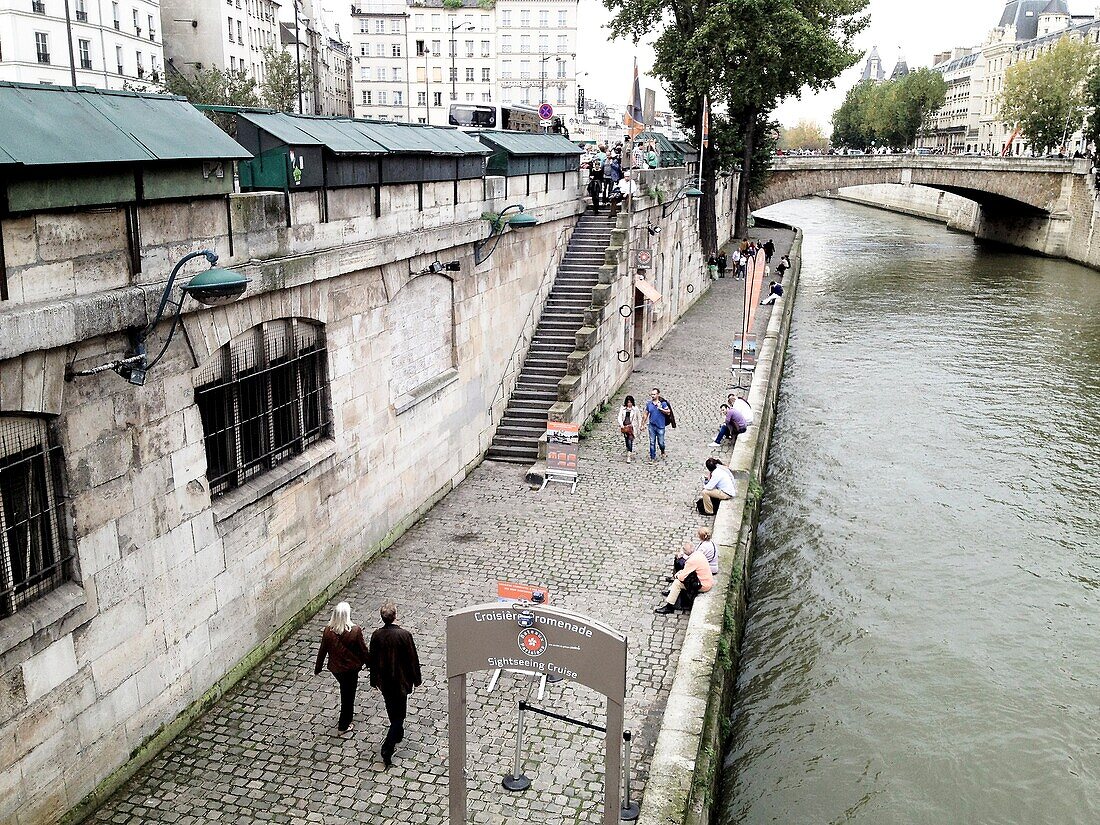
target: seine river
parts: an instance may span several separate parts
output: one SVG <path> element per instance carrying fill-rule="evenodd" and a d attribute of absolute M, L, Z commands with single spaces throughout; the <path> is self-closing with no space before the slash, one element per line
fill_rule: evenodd
<path fill-rule="evenodd" d="M 927 222 L 822 199 L 783 204 L 764 214 L 804 228 L 804 260 L 767 481 L 760 539 L 751 579 L 752 596 L 725 772 L 722 823 L 813 825 L 818 823 L 923 824 L 1020 823 L 1100 823 L 1100 274 L 1072 264 L 980 248 L 971 238 Z"/>

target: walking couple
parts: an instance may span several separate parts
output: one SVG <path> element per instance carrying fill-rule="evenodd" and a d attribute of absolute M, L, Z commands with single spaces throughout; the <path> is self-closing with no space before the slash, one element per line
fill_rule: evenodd
<path fill-rule="evenodd" d="M 403 740 L 408 695 L 422 683 L 420 664 L 412 634 L 396 624 L 397 610 L 393 602 L 387 602 L 379 608 L 383 626 L 373 632 L 368 646 L 361 628 L 352 622 L 350 604 L 341 601 L 336 607 L 323 633 L 315 664 L 315 674 L 320 674 L 327 656 L 328 666 L 340 687 L 341 705 L 338 728 L 342 734 L 354 729 L 352 722 L 355 696 L 360 670 L 370 668 L 370 685 L 382 693 L 389 721 L 389 728 L 380 750 L 385 767 L 390 767 L 397 744 Z"/>
<path fill-rule="evenodd" d="M 624 437 L 628 463 L 632 461 L 635 439 L 641 429 L 648 428 L 650 442 L 649 447 L 650 461 L 656 461 L 658 448 L 662 459 L 666 456 L 665 432 L 668 425 L 676 429 L 675 415 L 669 402 L 661 396 L 659 388 L 652 388 L 651 397 L 645 408 L 641 410 L 637 407 L 634 397 L 629 395 L 624 399 L 624 403 L 619 412 L 618 419 L 620 430 Z"/>

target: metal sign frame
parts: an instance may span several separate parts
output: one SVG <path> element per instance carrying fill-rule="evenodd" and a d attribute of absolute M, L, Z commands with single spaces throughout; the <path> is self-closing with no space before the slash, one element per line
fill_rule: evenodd
<path fill-rule="evenodd" d="M 626 681 L 627 638 L 598 620 L 552 607 L 527 603 L 505 604 L 496 602 L 464 608 L 448 615 L 446 629 L 448 696 L 448 729 L 449 825 L 465 825 L 467 813 L 466 761 L 467 673 L 516 666 L 538 673 L 557 674 L 592 688 L 606 697 L 605 765 L 603 825 L 616 825 L 620 819 L 623 723 Z"/>

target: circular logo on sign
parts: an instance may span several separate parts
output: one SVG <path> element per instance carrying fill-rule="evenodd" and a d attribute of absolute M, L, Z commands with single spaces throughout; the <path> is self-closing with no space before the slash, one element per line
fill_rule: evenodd
<path fill-rule="evenodd" d="M 548 119 L 552 118 L 554 111 L 553 106 L 548 103 L 544 103 L 539 106 L 538 112 L 541 119 Z"/>
<path fill-rule="evenodd" d="M 652 263 L 652 253 L 648 250 L 639 250 L 637 253 L 637 268 L 648 268 Z"/>
<path fill-rule="evenodd" d="M 545 651 L 547 647 L 547 639 L 541 631 L 532 628 L 526 630 L 519 634 L 518 641 L 521 651 L 528 656 L 541 656 Z"/>

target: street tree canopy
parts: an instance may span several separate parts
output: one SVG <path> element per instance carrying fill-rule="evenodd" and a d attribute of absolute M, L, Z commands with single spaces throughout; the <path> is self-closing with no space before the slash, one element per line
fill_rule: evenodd
<path fill-rule="evenodd" d="M 1086 116 L 1086 82 L 1096 57 L 1096 49 L 1090 44 L 1064 36 L 1053 48 L 1030 61 L 1017 63 L 1006 70 L 1001 102 L 1001 115 L 1004 121 L 1017 124 L 1031 146 L 1041 152 L 1062 148 L 1070 135 L 1080 127 Z"/>
<path fill-rule="evenodd" d="M 899 148 L 913 145 L 918 135 L 926 126 L 929 116 L 944 105 L 946 97 L 946 84 L 942 75 L 934 70 L 924 68 L 897 79 L 881 82 L 863 82 L 850 89 L 842 106 L 834 113 L 832 142 L 834 146 L 862 149 L 877 145 Z"/>
<path fill-rule="evenodd" d="M 297 63 L 294 56 L 286 50 L 267 47 L 263 50 L 265 65 L 265 75 L 261 87 L 265 105 L 275 110 L 290 113 L 297 112 L 299 100 L 298 93 L 299 87 Z M 312 79 L 312 69 L 309 60 L 301 63 L 301 89 L 306 90 L 311 89 Z"/>
<path fill-rule="evenodd" d="M 829 140 L 820 124 L 809 120 L 800 120 L 794 127 L 781 129 L 779 134 L 778 147 L 783 151 L 800 150 L 821 151 L 828 148 Z"/>
<path fill-rule="evenodd" d="M 244 70 L 224 71 L 216 67 L 200 69 L 187 75 L 171 67 L 166 74 L 166 91 L 185 97 L 193 104 L 246 107 L 255 107 L 261 105 L 255 81 Z M 228 134 L 235 134 L 235 116 L 224 113 L 206 112 L 207 116 Z"/>
<path fill-rule="evenodd" d="M 635 43 L 656 33 L 654 74 L 664 82 L 680 127 L 699 138 L 705 96 L 713 106 L 711 127 L 712 145 L 703 152 L 704 198 L 700 213 L 700 230 L 705 250 L 715 250 L 714 173 L 719 170 L 743 169 L 738 200 L 738 234 L 743 234 L 747 225 L 749 188 L 760 185 L 760 177 L 753 169 L 762 137 L 771 133 L 770 114 L 783 98 L 830 87 L 837 76 L 861 56 L 852 46 L 853 39 L 868 23 L 865 11 L 869 0 L 672 0 L 603 0 L 612 15 L 610 27 L 615 36 L 630 37 Z"/>
<path fill-rule="evenodd" d="M 1086 143 L 1090 143 L 1094 146 L 1100 148 L 1100 62 L 1093 66 L 1087 82 L 1085 94 L 1088 117 L 1085 132 Z"/>

